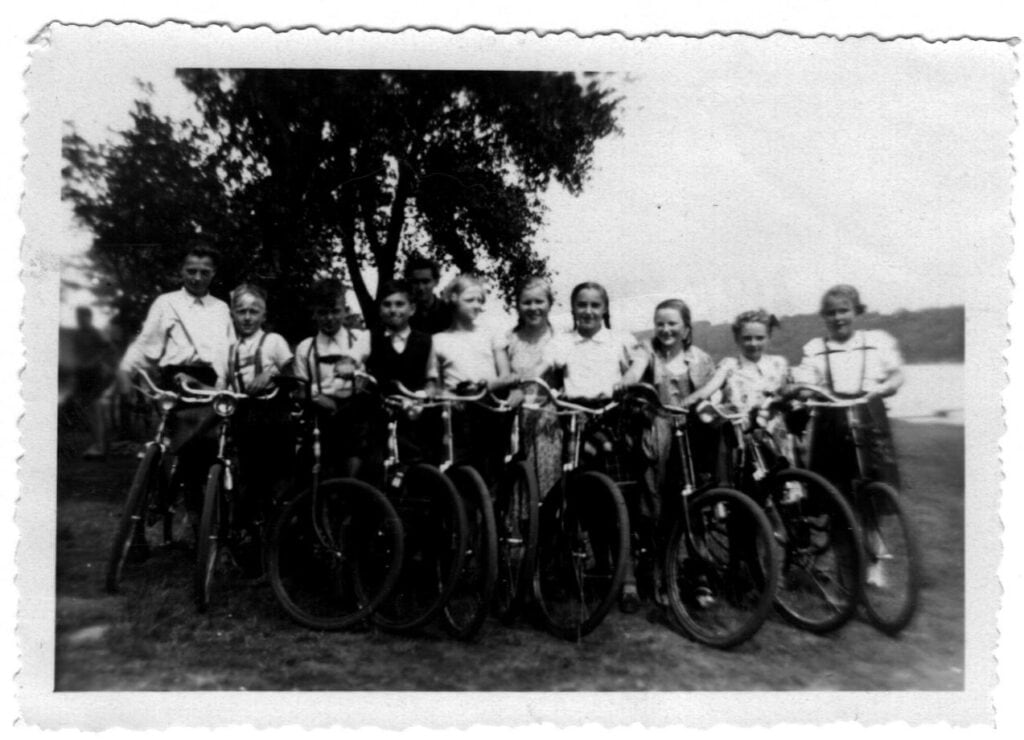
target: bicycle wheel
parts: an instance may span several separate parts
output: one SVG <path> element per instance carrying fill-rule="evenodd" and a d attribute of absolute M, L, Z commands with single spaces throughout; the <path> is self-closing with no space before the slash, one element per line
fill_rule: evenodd
<path fill-rule="evenodd" d="M 562 485 L 556 486 L 540 505 L 538 531 L 537 561 L 533 576 L 533 592 L 540 620 L 551 633 L 564 639 L 578 640 L 594 630 L 601 622 L 615 601 L 624 577 L 629 546 L 629 522 L 625 503 L 617 485 L 604 474 L 589 471 L 574 474 Z"/>
<path fill-rule="evenodd" d="M 537 547 L 539 489 L 533 467 L 523 461 L 516 461 L 508 467 L 498 489 L 498 493 L 494 502 L 497 531 L 497 577 L 494 612 L 503 623 L 508 624 L 513 621 L 531 585 Z"/>
<path fill-rule="evenodd" d="M 402 522 L 405 538 L 401 571 L 394 589 L 373 614 L 374 622 L 389 630 L 408 631 L 422 627 L 436 617 L 456 588 L 464 562 L 468 529 L 466 513 L 454 484 L 433 465 L 417 464 L 407 469 L 392 500 Z"/>
<path fill-rule="evenodd" d="M 220 546 L 224 501 L 223 496 L 224 466 L 220 463 L 215 463 L 209 470 L 204 491 L 203 503 L 197 535 L 196 562 L 194 573 L 194 594 L 198 610 L 204 612 L 208 611 Z"/>
<path fill-rule="evenodd" d="M 883 482 L 873 482 L 864 486 L 859 493 L 857 511 L 862 529 L 865 549 L 866 576 L 862 594 L 865 610 L 871 623 L 884 633 L 894 635 L 907 626 L 916 611 L 920 579 L 918 555 L 915 536 L 894 488 Z"/>
<path fill-rule="evenodd" d="M 398 580 L 403 551 L 402 526 L 394 507 L 379 490 L 361 481 L 346 478 L 323 481 L 318 488 L 315 506 L 311 490 L 307 489 L 282 507 L 270 531 L 267 553 L 267 574 L 272 590 L 285 612 L 299 624 L 316 630 L 341 630 L 363 622 L 388 595 Z"/>
<path fill-rule="evenodd" d="M 148 548 L 145 531 L 147 509 L 159 483 L 159 470 L 162 452 L 161 448 L 155 444 L 150 444 L 136 470 L 125 503 L 125 507 L 118 524 L 112 544 L 106 572 L 105 585 L 107 592 L 112 593 L 118 592 L 125 564 L 133 550 L 141 555 L 145 554 Z"/>
<path fill-rule="evenodd" d="M 780 563 L 779 583 L 775 600 L 776 607 L 785 619 L 796 626 L 817 633 L 825 633 L 839 628 L 853 616 L 859 597 L 862 574 L 861 535 L 853 511 L 841 493 L 822 476 L 807 470 L 789 468 L 774 473 L 763 482 L 767 492 L 766 504 L 772 522 Z"/>
<path fill-rule="evenodd" d="M 478 472 L 470 466 L 458 466 L 446 472 L 458 491 L 465 509 L 468 527 L 464 561 L 458 583 L 443 609 L 443 626 L 451 635 L 464 640 L 472 639 L 482 627 L 492 603 L 497 575 L 497 540 L 493 504 L 485 482 Z"/>
<path fill-rule="evenodd" d="M 767 618 L 777 583 L 777 573 L 772 544 L 772 531 L 766 515 L 749 497 L 733 489 L 713 488 L 688 498 L 689 537 L 685 518 L 681 517 L 673 529 L 666 552 L 665 575 L 669 607 L 684 630 L 698 642 L 723 649 L 738 645 L 753 636 Z"/>

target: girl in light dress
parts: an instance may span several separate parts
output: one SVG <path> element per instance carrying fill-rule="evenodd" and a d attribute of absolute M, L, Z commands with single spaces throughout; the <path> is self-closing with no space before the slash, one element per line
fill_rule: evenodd
<path fill-rule="evenodd" d="M 443 299 L 452 306 L 453 317 L 451 326 L 445 331 L 434 335 L 434 347 L 439 381 L 445 390 L 454 391 L 476 387 L 494 390 L 508 384 L 510 375 L 507 364 L 507 356 L 502 350 L 501 341 L 477 323 L 486 303 L 486 289 L 481 279 L 469 274 L 461 274 L 445 288 Z"/>
<path fill-rule="evenodd" d="M 559 378 L 566 397 L 584 402 L 608 399 L 621 387 L 637 381 L 646 362 L 646 358 L 632 334 L 618 333 L 611 330 L 608 294 L 604 287 L 595 282 L 586 282 L 575 286 L 570 299 L 574 325 L 572 332 L 558 335 L 548 343 L 548 365 Z M 627 559 L 627 569 L 620 597 L 620 609 L 627 613 L 636 612 L 640 604 L 632 558 Z"/>
<path fill-rule="evenodd" d="M 453 320 L 450 329 L 432 336 L 439 381 L 445 392 L 469 394 L 480 389 L 498 390 L 510 384 L 512 379 L 502 341 L 477 323 L 486 303 L 486 289 L 481 279 L 469 274 L 461 274 L 445 288 L 444 298 L 452 307 Z M 456 461 L 471 463 L 489 484 L 493 482 L 498 472 L 505 445 L 506 425 L 495 423 L 495 415 L 473 404 L 466 404 L 462 409 L 456 409 L 452 419 Z"/>

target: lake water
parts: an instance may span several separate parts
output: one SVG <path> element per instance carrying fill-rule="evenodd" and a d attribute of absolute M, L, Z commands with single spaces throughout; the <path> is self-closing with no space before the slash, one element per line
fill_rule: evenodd
<path fill-rule="evenodd" d="M 897 394 L 886 401 L 891 418 L 900 418 L 909 421 L 934 423 L 938 422 L 964 424 L 964 364 L 921 364 L 904 366 L 905 382 Z"/>

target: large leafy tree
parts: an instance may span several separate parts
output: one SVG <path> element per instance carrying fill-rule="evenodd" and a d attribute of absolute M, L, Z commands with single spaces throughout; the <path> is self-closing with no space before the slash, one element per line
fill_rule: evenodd
<path fill-rule="evenodd" d="M 379 284 L 395 276 L 405 256 L 415 250 L 461 270 L 474 270 L 495 279 L 507 297 L 521 277 L 547 270 L 532 244 L 543 217 L 542 194 L 553 180 L 573 193 L 580 192 L 592 163 L 595 141 L 615 131 L 613 94 L 598 76 L 567 73 L 287 70 L 180 70 L 179 77 L 194 94 L 204 122 L 198 127 L 176 127 L 143 108 L 123 146 L 97 153 L 73 140 L 65 149 L 71 172 L 66 176 L 78 216 L 98 234 L 94 253 L 102 264 L 121 244 L 145 240 L 127 227 L 139 206 L 148 211 L 151 197 L 176 200 L 173 206 L 163 203 L 164 214 L 196 212 L 169 234 L 144 238 L 165 245 L 173 232 L 199 230 L 216 234 L 229 255 L 229 278 L 259 280 L 271 290 L 278 328 L 293 336 L 306 329 L 301 297 L 316 275 L 344 273 L 356 292 L 365 317 L 374 319 L 371 272 Z M 108 188 L 82 189 L 80 173 L 90 170 L 111 182 L 162 173 L 141 190 L 114 193 Z M 155 166 L 135 167 L 140 146 Z M 155 129 L 158 136 L 132 138 L 143 126 Z"/>

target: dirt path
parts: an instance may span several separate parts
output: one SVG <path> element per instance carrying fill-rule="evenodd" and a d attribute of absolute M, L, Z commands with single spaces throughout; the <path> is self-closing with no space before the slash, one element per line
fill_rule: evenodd
<path fill-rule="evenodd" d="M 921 690 L 961 690 L 964 682 L 964 487 L 962 426 L 895 423 L 907 486 L 904 499 L 919 530 L 926 582 L 917 619 L 898 639 L 887 638 L 860 620 L 831 636 L 819 637 L 792 628 L 774 616 L 751 641 L 728 653 L 701 647 L 666 628 L 650 610 L 627 616 L 614 612 L 599 629 L 580 644 L 564 643 L 524 623 L 510 629 L 490 621 L 478 642 L 464 645 L 436 633 L 409 638 L 373 632 L 321 634 L 302 629 L 285 618 L 267 586 L 225 578 L 210 615 L 197 615 L 191 602 L 189 553 L 180 550 L 158 553 L 128 580 L 123 595 L 107 596 L 101 586 L 106 553 L 135 461 L 125 456 L 104 464 L 76 459 L 74 437 L 65 437 L 60 452 L 58 493 L 56 689 L 61 690 L 379 690 L 780 690 L 784 689 Z"/>

